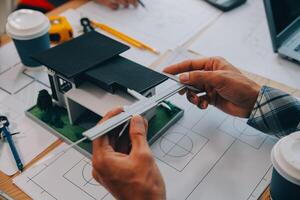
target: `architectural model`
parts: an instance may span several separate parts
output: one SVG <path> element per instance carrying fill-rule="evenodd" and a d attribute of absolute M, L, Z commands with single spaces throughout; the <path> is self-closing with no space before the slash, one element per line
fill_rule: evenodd
<path fill-rule="evenodd" d="M 46 91 L 40 91 L 36 106 L 29 110 L 29 116 L 33 117 L 36 121 L 72 142 L 82 138 L 82 132 L 92 128 L 110 110 L 118 106 L 129 106 L 140 100 L 138 96 L 148 97 L 155 95 L 155 87 L 169 78 L 166 76 L 136 63 L 119 55 L 130 48 L 97 32 L 92 31 L 48 50 L 34 57 L 34 59 L 47 67 L 52 95 L 51 97 Z M 163 107 L 158 106 L 146 112 L 148 119 L 152 125 L 148 142 L 153 143 L 152 138 L 156 138 L 160 135 L 178 119 L 182 116 L 183 112 L 182 110 L 170 104 Z M 91 153 L 91 144 L 84 145 L 80 147 Z M 134 91 L 137 96 L 128 93 L 128 90 Z"/>

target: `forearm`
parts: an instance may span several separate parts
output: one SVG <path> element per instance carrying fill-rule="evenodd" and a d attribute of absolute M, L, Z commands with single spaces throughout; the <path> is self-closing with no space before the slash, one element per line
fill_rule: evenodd
<path fill-rule="evenodd" d="M 281 137 L 289 134 L 296 131 L 300 130 L 300 101 L 288 94 L 276 89 L 265 86 L 263 86 L 260 91 L 257 101 L 247 123 L 251 126 L 263 132 L 271 135 L 275 135 Z"/>

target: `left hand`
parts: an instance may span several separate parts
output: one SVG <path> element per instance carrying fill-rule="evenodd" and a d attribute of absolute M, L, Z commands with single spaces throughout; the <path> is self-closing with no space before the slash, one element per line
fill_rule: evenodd
<path fill-rule="evenodd" d="M 213 105 L 228 114 L 244 118 L 248 118 L 252 112 L 260 90 L 260 86 L 256 83 L 245 76 L 235 67 L 223 58 L 217 57 L 207 57 L 202 59 L 192 60 L 188 60 L 168 67 L 164 69 L 164 72 L 172 74 L 182 74 L 179 76 L 181 83 L 191 85 L 206 93 L 206 95 L 199 98 L 195 92 L 188 90 L 187 93 L 187 97 L 190 102 L 196 105 L 201 109 L 206 109 L 209 104 Z"/>
<path fill-rule="evenodd" d="M 158 199 L 160 200 L 165 199 L 165 185 L 147 142 L 146 137 L 148 125 L 146 120 L 140 116 L 134 116 L 131 120 L 129 130 L 129 134 L 132 147 L 129 154 L 118 152 L 117 137 L 119 132 L 107 134 L 93 141 L 93 156 L 92 160 L 93 166 L 93 177 L 101 184 L 117 199 L 127 200 L 128 199 L 134 200 L 135 199 Z M 123 111 L 120 107 L 108 113 L 100 122 L 100 124 Z"/>
<path fill-rule="evenodd" d="M 138 5 L 138 1 L 136 0 L 97 0 L 98 3 L 99 1 L 99 3 L 104 5 L 114 10 L 118 9 L 120 5 L 121 6 L 125 6 L 123 7 L 127 8 L 131 5 L 135 7 L 139 6 Z"/>

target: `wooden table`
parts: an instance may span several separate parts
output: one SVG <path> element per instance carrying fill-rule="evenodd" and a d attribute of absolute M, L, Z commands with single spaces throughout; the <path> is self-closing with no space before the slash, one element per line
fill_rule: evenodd
<path fill-rule="evenodd" d="M 16 176 L 18 175 L 18 173 L 13 176 L 8 176 L 4 174 L 4 173 L 0 171 L 0 189 L 8 194 L 13 198 L 17 200 L 30 200 L 31 198 L 23 192 L 16 186 L 12 183 L 12 179 Z M 269 86 L 277 88 L 294 95 L 300 98 L 300 91 L 289 87 L 279 83 L 263 77 L 249 73 L 245 72 L 244 73 L 253 80 L 262 85 L 269 85 Z M 49 16 L 53 15 L 57 15 L 70 8 L 77 8 L 88 1 L 89 0 L 78 0 L 74 1 L 71 1 L 59 7 L 48 13 L 46 14 Z M 37 157 L 27 165 L 26 164 L 25 169 L 29 167 L 38 160 L 62 143 L 62 141 L 58 140 L 55 142 Z M 269 189 L 267 187 L 265 191 L 259 199 L 260 200 L 270 200 Z M 0 46 L 10 42 L 10 38 L 6 36 L 1 37 L 1 42 Z"/>

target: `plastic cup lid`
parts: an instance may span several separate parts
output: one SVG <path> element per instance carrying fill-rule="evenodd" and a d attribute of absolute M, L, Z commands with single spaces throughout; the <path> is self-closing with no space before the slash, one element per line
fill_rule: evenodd
<path fill-rule="evenodd" d="M 280 174 L 284 177 L 291 182 L 300 186 L 300 132 L 296 132 L 283 138 L 277 142 L 272 151 L 271 159 L 274 167 L 278 172 Z"/>
<path fill-rule="evenodd" d="M 22 9 L 14 12 L 9 15 L 7 21 L 6 27 L 6 31 L 8 35 L 15 39 L 24 40 L 26 40 L 36 38 L 41 36 L 48 32 L 50 25 L 50 23 L 47 17 L 42 13 L 41 12 L 28 9 Z"/>

